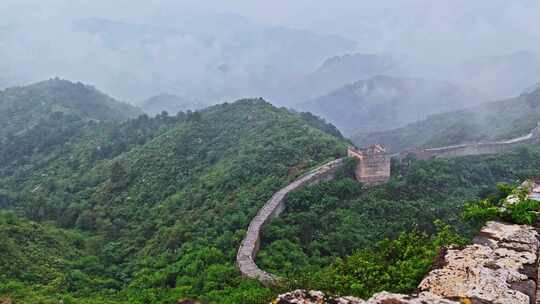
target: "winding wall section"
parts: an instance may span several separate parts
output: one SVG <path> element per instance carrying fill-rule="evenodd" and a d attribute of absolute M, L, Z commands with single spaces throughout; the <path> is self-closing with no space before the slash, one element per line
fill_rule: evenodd
<path fill-rule="evenodd" d="M 437 157 L 449 157 L 473 155 L 492 154 L 503 153 L 525 144 L 536 144 L 540 142 L 540 122 L 539 125 L 528 134 L 520 137 L 504 141 L 480 142 L 476 143 L 456 145 L 443 147 L 422 149 L 411 149 L 403 151 L 398 155 L 401 160 L 410 155 L 414 155 L 418 159 L 427 159 Z"/>
<path fill-rule="evenodd" d="M 275 193 L 272 197 L 258 212 L 249 225 L 246 236 L 242 242 L 237 254 L 237 265 L 242 275 L 246 277 L 258 280 L 267 286 L 275 284 L 279 278 L 262 270 L 256 265 L 255 260 L 257 254 L 259 250 L 260 240 L 260 232 L 263 226 L 267 223 L 274 217 L 279 215 L 284 209 L 284 202 L 288 193 L 306 185 L 318 183 L 322 181 L 334 179 L 337 171 L 343 163 L 344 159 L 342 158 L 325 164 L 305 174 L 285 187 Z"/>
<path fill-rule="evenodd" d="M 236 261 L 241 274 L 246 277 L 258 280 L 267 286 L 275 284 L 280 278 L 262 270 L 256 265 L 255 260 L 260 244 L 260 232 L 263 226 L 283 211 L 285 199 L 288 193 L 308 184 L 313 184 L 325 180 L 333 179 L 337 170 L 343 163 L 344 159 L 337 159 L 309 172 L 275 193 L 258 212 L 250 223 L 246 235 L 239 248 Z M 540 122 L 537 127 L 525 136 L 505 141 L 477 143 L 427 149 L 416 149 L 404 151 L 399 155 L 400 160 L 411 154 L 420 159 L 436 157 L 443 157 L 486 154 L 499 153 L 507 151 L 520 145 L 540 142 Z M 357 157 L 360 161 L 359 166 L 356 171 L 358 180 L 371 182 L 386 182 L 389 176 L 390 166 L 389 158 L 384 152 L 383 147 L 380 153 L 367 153 L 369 149 L 377 149 L 377 144 L 365 151 L 348 149 L 349 156 Z M 375 170 L 377 180 L 370 180 L 372 170 Z"/>

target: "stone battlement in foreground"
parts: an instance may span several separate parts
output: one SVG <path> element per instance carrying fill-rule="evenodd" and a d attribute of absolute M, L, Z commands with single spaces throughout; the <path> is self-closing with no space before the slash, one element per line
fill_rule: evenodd
<path fill-rule="evenodd" d="M 375 295 L 367 301 L 352 297 L 332 298 L 320 292 L 299 290 L 281 295 L 273 302 L 280 304 L 291 304 L 295 303 L 314 304 L 334 303 L 349 304 L 496 304 L 537 304 L 538 275 L 539 267 L 538 253 L 540 247 L 539 234 L 533 227 L 524 225 L 516 225 L 497 222 L 488 222 L 473 241 L 473 244 L 463 247 L 450 247 L 438 258 L 439 263 L 427 275 L 418 286 L 418 292 L 410 295 L 396 294 L 384 292 Z"/>

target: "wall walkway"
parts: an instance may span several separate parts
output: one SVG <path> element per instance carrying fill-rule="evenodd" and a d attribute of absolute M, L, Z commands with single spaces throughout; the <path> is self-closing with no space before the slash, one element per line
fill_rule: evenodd
<path fill-rule="evenodd" d="M 437 157 L 448 157 L 489 154 L 503 153 L 525 144 L 535 144 L 540 143 L 540 124 L 528 134 L 520 137 L 508 140 L 502 141 L 482 142 L 449 146 L 444 147 L 421 149 L 411 149 L 403 151 L 398 155 L 401 160 L 410 155 L 414 156 L 418 159 L 427 159 Z"/>
<path fill-rule="evenodd" d="M 261 270 L 254 261 L 259 250 L 260 240 L 260 234 L 262 227 L 274 217 L 279 215 L 284 209 L 284 202 L 288 193 L 306 185 L 313 184 L 323 181 L 333 179 L 338 169 L 342 166 L 344 159 L 337 159 L 321 166 L 305 174 L 285 187 L 275 193 L 269 201 L 260 209 L 255 217 L 251 221 L 244 239 L 238 251 L 236 261 L 241 274 L 246 277 L 258 280 L 266 286 L 273 285 L 280 279 L 276 276 Z"/>

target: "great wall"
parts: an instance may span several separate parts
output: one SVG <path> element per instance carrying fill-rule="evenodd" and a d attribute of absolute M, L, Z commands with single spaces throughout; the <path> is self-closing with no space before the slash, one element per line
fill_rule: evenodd
<path fill-rule="evenodd" d="M 258 280 L 266 286 L 274 285 L 279 281 L 279 277 L 261 270 L 255 263 L 256 256 L 259 250 L 261 230 L 263 226 L 281 213 L 285 208 L 284 203 L 288 193 L 304 186 L 335 178 L 336 173 L 345 161 L 341 158 L 325 164 L 305 174 L 274 194 L 257 213 L 250 223 L 245 237 L 238 250 L 236 262 L 241 274 L 245 277 Z M 540 124 L 527 135 L 506 141 L 484 142 L 435 148 L 405 150 L 398 155 L 399 161 L 411 156 L 419 159 L 425 159 L 439 157 L 449 157 L 500 153 L 505 152 L 524 144 L 540 143 Z M 355 172 L 355 176 L 358 181 L 370 185 L 375 185 L 387 182 L 390 177 L 391 157 L 382 145 L 375 144 L 363 149 L 357 149 L 350 146 L 347 150 L 347 156 L 356 158 L 358 162 Z M 484 255 L 489 254 L 496 255 L 509 248 L 510 242 L 521 251 L 522 247 L 519 239 L 505 238 L 496 234 L 489 240 L 492 250 L 501 249 L 494 253 L 484 248 L 476 253 Z M 413 301 L 407 302 L 357 302 L 362 303 L 457 303 L 459 302 L 443 301 L 427 302 L 420 297 Z M 537 270 L 538 264 L 536 257 L 538 249 L 538 234 L 534 232 L 535 246 L 527 250 L 534 250 L 534 262 Z M 470 302 L 468 303 L 530 303 L 528 302 Z M 513 279 L 524 277 L 516 273 L 517 269 L 513 269 Z M 463 290 L 465 282 L 461 282 L 457 289 Z M 491 231 L 493 225 L 484 228 Z M 537 273 L 531 279 L 537 280 Z M 478 273 L 480 280 L 482 273 Z M 486 232 L 484 236 L 491 234 Z M 520 283 L 518 287 L 524 285 Z"/>
<path fill-rule="evenodd" d="M 326 180 L 330 180 L 334 178 L 337 171 L 343 163 L 343 159 L 337 159 L 321 166 L 307 173 L 275 193 L 258 212 L 249 225 L 246 235 L 241 244 L 237 254 L 236 263 L 242 275 L 249 278 L 256 279 L 268 286 L 276 283 L 279 278 L 274 275 L 261 270 L 255 263 L 256 256 L 259 250 L 260 242 L 260 235 L 262 227 L 272 219 L 280 214 L 284 209 L 284 202 L 288 193 L 306 185 L 314 184 Z M 361 182 L 366 184 L 373 185 L 387 182 L 390 176 L 390 157 L 382 145 L 373 145 L 363 149 L 356 149 L 352 147 L 348 147 L 347 156 L 358 158 L 358 162 L 355 172 L 356 179 Z"/>
<path fill-rule="evenodd" d="M 279 215 L 284 209 L 284 202 L 288 193 L 306 185 L 317 183 L 324 180 L 330 180 L 334 178 L 336 172 L 343 162 L 343 159 L 338 159 L 328 163 L 309 172 L 275 193 L 271 198 L 258 212 L 249 225 L 245 238 L 242 242 L 237 254 L 237 265 L 243 276 L 258 280 L 266 286 L 275 284 L 278 279 L 275 275 L 270 274 L 262 270 L 256 265 L 255 260 L 260 244 L 260 232 L 262 227 L 274 217 Z"/>
<path fill-rule="evenodd" d="M 450 157 L 476 155 L 491 154 L 503 153 L 525 144 L 536 144 L 540 143 L 540 122 L 529 134 L 513 139 L 502 141 L 493 141 L 456 145 L 441 147 L 420 149 L 418 148 L 405 150 L 399 153 L 399 159 L 402 160 L 409 156 L 413 156 L 418 159 L 427 159 L 439 157 Z"/>

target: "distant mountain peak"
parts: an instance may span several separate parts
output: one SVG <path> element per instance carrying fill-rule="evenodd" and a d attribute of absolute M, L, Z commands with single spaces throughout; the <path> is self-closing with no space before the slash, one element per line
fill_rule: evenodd
<path fill-rule="evenodd" d="M 447 82 L 434 81 L 418 78 L 397 77 L 385 75 L 378 75 L 357 81 L 341 87 L 331 92 L 298 105 L 299 109 L 310 111 L 321 116 L 338 127 L 343 132 L 348 133 L 360 130 L 368 131 L 385 130 L 399 127 L 417 120 L 422 119 L 429 115 L 462 108 L 483 101 L 473 92 Z"/>
<path fill-rule="evenodd" d="M 136 116 L 141 113 L 138 109 L 128 104 L 115 100 L 92 86 L 59 78 L 54 78 L 25 86 L 8 88 L 0 92 L 0 119 L 3 123 L 4 130 L 0 131 L 0 135 L 19 130 L 23 130 L 37 123 L 40 118 L 45 118 L 56 112 L 61 112 L 83 120 L 112 121 L 124 120 Z"/>

